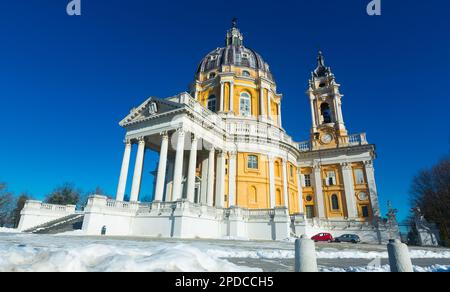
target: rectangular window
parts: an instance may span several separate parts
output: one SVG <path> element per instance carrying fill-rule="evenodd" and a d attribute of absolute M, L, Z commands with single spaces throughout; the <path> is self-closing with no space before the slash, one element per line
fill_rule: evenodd
<path fill-rule="evenodd" d="M 305 174 L 304 177 L 304 186 L 307 187 L 311 187 L 312 185 L 311 179 L 311 175 L 309 174 Z"/>
<path fill-rule="evenodd" d="M 356 184 L 364 184 L 365 182 L 364 173 L 362 169 L 355 169 L 355 176 Z"/>
<path fill-rule="evenodd" d="M 293 167 L 294 166 L 290 165 L 290 177 L 292 180 L 294 176 L 294 172 Z"/>
<path fill-rule="evenodd" d="M 216 100 L 215 98 L 213 99 L 209 99 L 207 103 L 208 110 L 215 112 L 216 110 Z"/>
<path fill-rule="evenodd" d="M 365 218 L 369 218 L 369 210 L 368 206 L 363 206 L 361 207 L 362 217 Z"/>
<path fill-rule="evenodd" d="M 306 216 L 309 220 L 310 219 L 314 218 L 314 206 L 306 206 Z"/>
<path fill-rule="evenodd" d="M 245 94 L 244 93 L 241 97 L 240 102 L 240 114 L 243 116 L 250 116 L 251 114 L 251 103 L 250 96 Z"/>
<path fill-rule="evenodd" d="M 326 181 L 326 185 L 328 186 L 332 186 L 336 185 L 336 175 L 334 171 L 328 171 Z"/>
<path fill-rule="evenodd" d="M 248 158 L 248 168 L 251 169 L 258 169 L 258 157 L 254 155 L 249 155 Z"/>

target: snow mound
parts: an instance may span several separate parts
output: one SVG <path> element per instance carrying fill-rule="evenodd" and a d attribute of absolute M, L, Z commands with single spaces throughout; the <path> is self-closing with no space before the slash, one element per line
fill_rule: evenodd
<path fill-rule="evenodd" d="M 0 227 L 0 233 L 19 233 L 21 232 L 17 230 L 19 229 L 15 229 Z"/>
<path fill-rule="evenodd" d="M 81 230 L 73 230 L 75 231 L 70 231 L 62 233 L 56 234 L 53 236 L 84 236 L 86 235 L 85 231 Z"/>
<path fill-rule="evenodd" d="M 211 257 L 197 248 L 183 244 L 173 246 L 162 244 L 161 247 L 145 249 L 99 244 L 91 244 L 85 246 L 64 248 L 56 247 L 35 247 L 24 245 L 16 245 L 0 251 L 0 272 L 18 271 L 23 272 L 35 271 L 40 272 L 87 272 L 91 271 L 108 272 L 157 272 L 250 272 L 258 272 L 262 270 L 238 266 L 224 260 Z"/>

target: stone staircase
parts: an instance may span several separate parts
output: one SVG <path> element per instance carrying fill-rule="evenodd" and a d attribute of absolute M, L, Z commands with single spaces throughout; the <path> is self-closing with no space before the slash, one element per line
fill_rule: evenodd
<path fill-rule="evenodd" d="M 77 230 L 82 230 L 82 225 L 84 218 L 84 214 L 73 214 L 68 216 L 48 222 L 38 226 L 29 229 L 24 231 L 25 233 L 44 234 L 57 234 Z"/>

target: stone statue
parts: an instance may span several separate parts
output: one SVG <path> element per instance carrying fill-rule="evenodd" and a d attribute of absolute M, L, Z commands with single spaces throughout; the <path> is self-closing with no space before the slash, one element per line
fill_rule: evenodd
<path fill-rule="evenodd" d="M 424 246 L 438 246 L 440 238 L 438 229 L 435 224 L 428 222 L 425 218 L 419 206 L 416 207 L 411 210 L 414 212 L 415 216 L 414 220 L 415 224 L 415 228 L 417 232 L 419 245 Z"/>

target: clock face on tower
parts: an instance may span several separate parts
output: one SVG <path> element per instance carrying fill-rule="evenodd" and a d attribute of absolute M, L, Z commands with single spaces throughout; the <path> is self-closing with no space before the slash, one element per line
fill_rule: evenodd
<path fill-rule="evenodd" d="M 326 133 L 327 134 L 323 134 L 321 137 L 321 142 L 325 144 L 328 144 L 332 142 L 333 138 L 334 137 L 330 134 Z"/>

